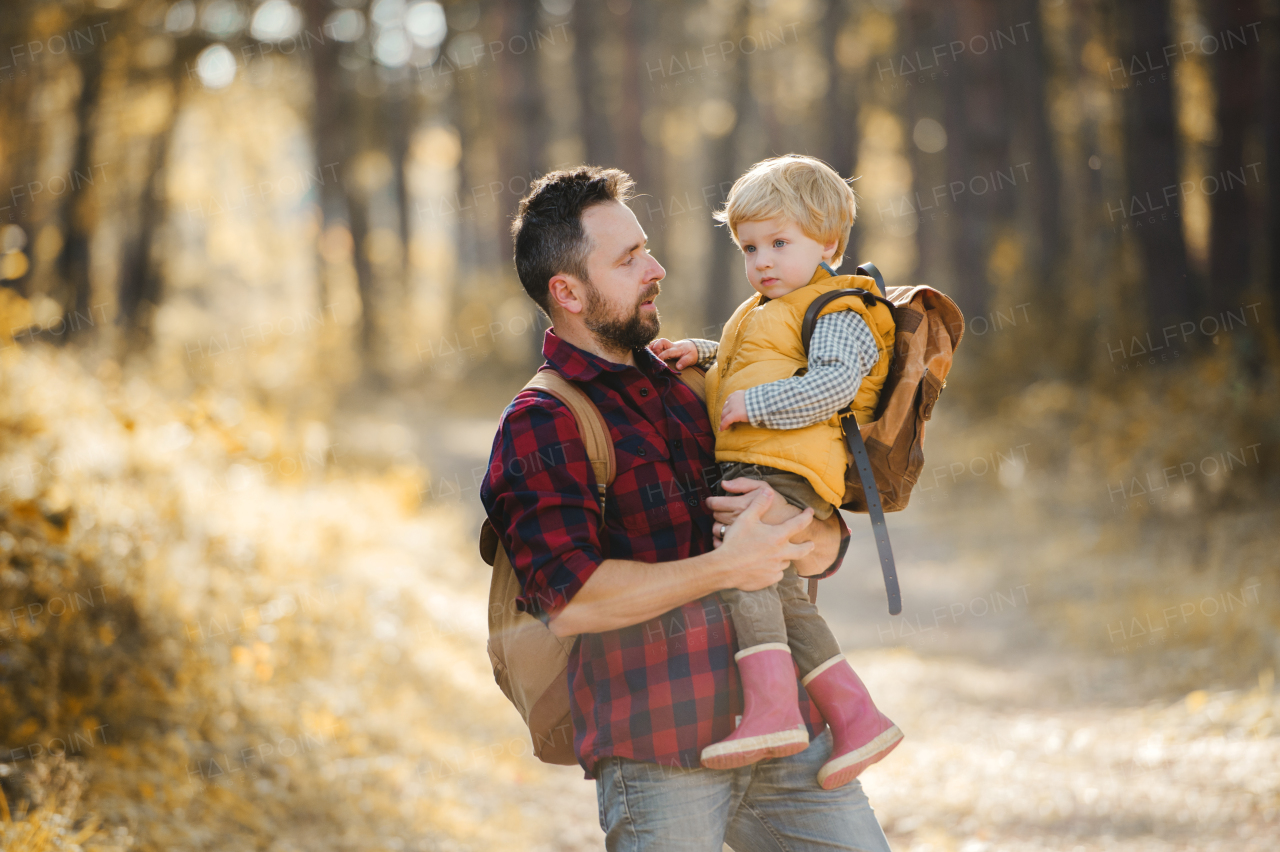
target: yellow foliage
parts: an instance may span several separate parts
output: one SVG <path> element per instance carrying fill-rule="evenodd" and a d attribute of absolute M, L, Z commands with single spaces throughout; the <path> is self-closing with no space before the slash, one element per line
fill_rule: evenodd
<path fill-rule="evenodd" d="M 303 849 L 339 849 L 349 836 L 464 839 L 474 849 L 522 849 L 542 830 L 551 843 L 554 825 L 532 829 L 518 812 L 459 809 L 436 823 L 424 818 L 436 800 L 468 801 L 482 787 L 498 798 L 566 776 L 536 764 L 520 721 L 493 685 L 483 649 L 484 573 L 473 569 L 472 544 L 450 511 L 421 514 L 422 470 L 405 459 L 381 473 L 339 469 L 328 458 L 305 477 L 285 477 L 261 460 L 302 456 L 305 425 L 292 435 L 270 412 L 206 389 L 183 399 L 167 397 L 162 381 L 104 361 L 90 375 L 72 351 L 37 347 L 8 354 L 3 367 L 8 392 L 0 400 L 0 440 L 10 453 L 68 458 L 83 435 L 94 435 L 95 453 L 78 464 L 40 466 L 27 500 L 0 490 L 0 577 L 22 576 L 21 586 L 0 582 L 0 612 L 28 605 L 36 615 L 2 637 L 22 648 L 18 675 L 0 688 L 0 742 L 31 745 L 33 767 L 66 740 L 69 764 L 85 769 L 84 802 L 102 817 L 103 828 L 85 839 L 83 848 L 210 849 L 288 835 Z M 29 789 L 0 850 L 35 852 L 32 837 L 73 838 L 88 824 L 67 809 L 43 812 Z"/>

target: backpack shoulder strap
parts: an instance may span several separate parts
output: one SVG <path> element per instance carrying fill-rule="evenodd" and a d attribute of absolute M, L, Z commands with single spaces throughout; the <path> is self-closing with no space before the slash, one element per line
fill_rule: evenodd
<path fill-rule="evenodd" d="M 884 281 L 883 276 L 874 263 L 868 262 L 856 267 L 855 274 L 871 277 L 875 282 L 879 290 L 881 296 L 887 296 L 887 290 Z"/>
<path fill-rule="evenodd" d="M 815 325 L 821 311 L 834 300 L 848 296 L 859 296 L 870 307 L 878 302 L 884 304 L 892 311 L 895 305 L 887 299 L 861 288 L 846 288 L 830 291 L 819 296 L 808 306 L 802 322 L 801 333 L 803 350 L 807 353 Z"/>
<path fill-rule="evenodd" d="M 855 419 L 848 424 L 843 416 L 841 422 L 850 456 L 859 474 L 866 500 L 888 596 L 890 615 L 901 613 L 901 597 L 891 545 L 878 488 L 859 427 Z M 869 307 L 878 302 L 885 304 L 893 311 L 896 305 L 884 297 L 860 288 L 852 288 L 831 291 L 820 296 L 809 305 L 802 323 L 802 345 L 807 354 L 815 323 L 822 309 L 833 300 L 846 296 L 860 296 Z M 857 268 L 857 274 L 872 277 L 881 294 L 887 295 L 883 277 L 874 263 L 864 263 Z M 816 603 L 818 581 L 810 577 L 808 588 L 810 601 Z M 842 414 L 850 412 L 847 407 Z"/>
<path fill-rule="evenodd" d="M 705 402 L 706 398 L 706 372 L 703 368 L 692 366 L 686 368 L 677 374 L 678 378 L 689 387 L 699 400 Z"/>
<path fill-rule="evenodd" d="M 541 369 L 526 384 L 524 389 L 540 390 L 551 395 L 568 407 L 576 419 L 579 431 L 584 443 L 586 453 L 596 478 L 599 503 L 603 514 L 607 489 L 612 483 L 616 470 L 616 458 L 613 444 L 609 437 L 608 426 L 602 414 L 582 389 L 552 369 Z"/>

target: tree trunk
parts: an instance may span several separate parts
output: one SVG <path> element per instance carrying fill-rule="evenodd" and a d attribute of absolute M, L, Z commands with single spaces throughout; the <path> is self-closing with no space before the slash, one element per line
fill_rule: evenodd
<path fill-rule="evenodd" d="M 952 280 L 948 282 L 948 291 L 967 315 L 986 314 L 990 297 L 986 263 L 1000 230 L 1015 221 L 1016 190 L 1010 186 L 996 187 L 996 172 L 1018 175 L 1011 153 L 1012 126 L 1008 82 L 1002 78 L 1000 51 L 966 52 L 955 69 L 943 66 L 935 51 L 938 45 L 960 41 L 969 46 L 978 36 L 991 41 L 993 32 L 1004 23 L 994 0 L 958 0 L 937 13 L 939 20 L 931 29 L 922 29 L 915 41 L 910 59 L 920 68 L 911 76 L 923 81 L 913 91 L 926 89 L 941 94 L 941 117 L 947 136 L 943 153 L 948 191 L 942 199 L 915 179 L 921 205 L 946 206 L 951 233 L 950 252 Z M 914 124 L 906 128 L 909 146 L 915 149 Z M 921 248 L 928 239 L 922 226 L 919 231 Z M 921 117 L 937 118 L 927 112 Z"/>
<path fill-rule="evenodd" d="M 546 111 L 539 71 L 540 50 L 528 50 L 517 55 L 507 50 L 498 55 L 499 73 L 499 107 L 496 114 L 502 131 L 499 137 L 503 180 L 509 180 L 517 175 L 528 178 L 541 173 L 544 165 L 547 138 Z M 502 0 L 501 39 L 505 42 L 518 35 L 527 34 L 537 29 L 538 17 L 536 5 L 516 0 Z M 510 245 L 509 223 L 518 200 L 501 193 L 499 197 L 500 212 L 499 243 L 504 249 Z"/>
<path fill-rule="evenodd" d="M 383 306 L 379 297 L 379 284 L 369 253 L 371 247 L 369 239 L 372 226 L 370 212 L 372 197 L 378 189 L 360 182 L 365 176 L 354 169 L 349 171 L 342 183 L 344 194 L 344 204 L 348 217 L 353 243 L 353 259 L 362 307 L 360 343 L 367 369 L 377 376 L 383 376 L 384 363 L 378 354 Z M 357 162 L 367 152 L 378 150 L 385 141 L 379 126 L 378 105 L 369 97 L 353 92 L 345 100 L 343 115 L 352 130 L 349 138 Z"/>
<path fill-rule="evenodd" d="M 619 18 L 617 25 L 623 39 L 622 72 L 622 98 L 619 106 L 616 144 L 618 165 L 633 177 L 640 193 L 658 191 L 655 183 L 659 178 L 658 173 L 646 162 L 642 123 L 643 115 L 651 100 L 648 84 L 642 76 L 647 46 L 652 43 L 652 17 L 651 0 L 633 0 Z"/>
<path fill-rule="evenodd" d="M 367 253 L 369 228 L 368 197 L 356 183 L 358 177 L 353 170 L 355 152 L 360 150 L 357 133 L 369 129 L 370 116 L 361 97 L 347 84 L 339 59 L 341 44 L 322 28 L 330 6 L 325 0 L 306 0 L 304 10 L 307 32 L 324 35 L 310 49 L 313 98 L 311 122 L 315 161 L 323 178 L 319 189 L 324 228 L 339 221 L 347 224 L 352 240 L 352 261 L 361 308 L 358 348 L 367 377 L 377 377 L 381 363 L 375 352 L 379 338 L 378 311 L 373 268 Z M 317 292 L 317 302 L 323 304 L 327 298 L 327 293 Z"/>
<path fill-rule="evenodd" d="M 849 0 L 830 0 L 822 24 L 821 47 L 829 72 L 830 86 L 827 97 L 822 104 L 823 125 L 825 132 L 822 142 L 822 157 L 842 178 L 849 179 L 855 176 L 857 151 L 860 141 L 858 92 L 852 74 L 841 65 L 838 54 L 840 37 L 850 17 Z M 852 273 L 858 262 L 859 225 L 855 225 L 850 234 L 845 256 L 854 262 L 838 268 L 841 273 Z"/>
<path fill-rule="evenodd" d="M 71 191 L 59 210 L 60 226 L 64 240 L 55 264 L 61 287 L 67 288 L 58 300 L 64 307 L 68 339 L 92 328 L 91 284 L 89 275 L 91 238 L 96 222 L 89 220 L 91 206 L 88 195 L 93 192 L 91 181 L 76 178 L 71 183 Z M 72 162 L 72 175 L 82 175 L 92 178 L 92 151 L 95 138 L 95 123 L 101 88 L 103 67 L 101 47 L 94 45 L 87 49 L 73 52 L 81 77 L 81 86 L 75 110 L 76 138 Z M 82 322 L 82 317 L 90 317 L 90 322 Z"/>
<path fill-rule="evenodd" d="M 409 249 L 413 234 L 408 185 L 408 177 L 406 169 L 411 141 L 418 122 L 418 95 L 411 85 L 397 91 L 389 93 L 382 103 L 385 123 L 388 128 L 388 154 L 391 160 L 393 189 L 401 247 L 400 273 L 403 278 L 395 298 L 405 300 L 402 305 L 407 305 L 409 279 Z"/>
<path fill-rule="evenodd" d="M 596 60 L 601 30 L 599 19 L 600 14 L 610 14 L 603 4 L 587 2 L 576 2 L 573 7 L 572 14 L 574 74 L 578 97 L 580 130 L 584 145 L 586 161 L 591 164 L 607 166 L 613 165 L 616 157 L 616 148 L 609 115 L 605 108 L 607 95 L 603 88 L 601 71 Z"/>
<path fill-rule="evenodd" d="M 1258 179 L 1245 161 L 1246 141 L 1259 122 L 1261 109 L 1261 44 L 1257 42 L 1257 31 L 1248 27 L 1262 19 L 1259 0 L 1234 0 L 1210 4 L 1211 30 L 1216 33 L 1241 34 L 1245 44 L 1235 43 L 1231 50 L 1219 50 L 1214 57 L 1218 101 L 1217 116 L 1220 138 L 1214 153 L 1212 174 L 1225 185 L 1210 197 L 1211 221 L 1209 271 L 1209 305 L 1215 312 L 1238 307 L 1251 278 L 1255 224 L 1259 218 L 1250 185 Z M 1235 174 L 1244 179 L 1227 189 L 1224 175 L 1234 181 Z"/>
<path fill-rule="evenodd" d="M 1163 48 L 1170 43 L 1169 0 L 1133 0 L 1118 7 L 1120 56 L 1126 88 L 1115 96 L 1124 103 L 1125 159 L 1129 198 L 1123 200 L 1125 222 L 1130 222 L 1144 262 L 1146 313 L 1153 331 L 1192 318 L 1200 302 L 1190 275 L 1178 193 L 1179 175 L 1178 129 L 1175 118 L 1171 75 L 1160 70 L 1165 63 Z M 1150 222 L 1154 210 L 1156 222 Z"/>
<path fill-rule="evenodd" d="M 313 93 L 313 105 L 310 119 L 315 161 L 323 176 L 333 174 L 327 170 L 330 165 L 340 166 L 345 164 L 348 154 L 347 136 L 344 132 L 343 109 L 344 100 L 341 88 L 341 68 L 338 62 L 339 44 L 322 29 L 328 6 L 326 0 L 305 0 L 304 12 L 307 32 L 324 34 L 323 39 L 313 44 L 310 50 Z M 345 211 L 345 202 L 340 181 L 325 177 L 319 189 L 323 220 L 322 227 L 342 218 Z M 318 301 L 322 303 L 324 298 L 322 294 Z"/>
<path fill-rule="evenodd" d="M 506 183 L 519 176 L 531 182 L 544 171 L 547 140 L 546 105 L 539 67 L 540 50 L 527 50 L 520 54 L 505 51 L 498 55 L 498 108 L 496 113 L 501 177 Z M 538 28 L 538 5 L 520 0 L 501 0 L 501 17 L 500 37 L 505 43 L 514 36 L 529 33 Z M 504 272 L 511 269 L 512 247 L 510 227 L 519 199 L 512 193 L 500 192 L 497 197 L 496 261 Z M 537 335 L 529 335 L 530 356 L 535 361 L 540 354 L 542 341 Z"/>
<path fill-rule="evenodd" d="M 904 155 L 910 163 L 915 202 L 920 206 L 929 205 L 930 188 L 946 178 L 945 154 L 924 153 L 913 141 L 913 129 L 921 119 L 929 118 L 947 123 L 944 98 L 959 98 L 959 93 L 954 86 L 944 90 L 937 81 L 927 84 L 916 82 L 915 75 L 902 69 L 911 56 L 928 55 L 932 45 L 949 43 L 951 30 L 944 18 L 948 11 L 942 5 L 922 0 L 906 0 L 900 20 L 901 36 L 890 55 L 890 76 L 885 80 L 883 65 L 876 70 L 876 84 L 878 88 L 906 89 L 901 116 L 904 135 Z M 918 260 L 915 275 L 918 282 L 935 285 L 957 299 L 960 285 L 950 252 L 950 235 L 945 241 L 939 237 L 939 229 L 948 234 L 956 227 L 954 215 L 949 215 L 936 224 L 919 225 L 915 233 Z M 897 216 L 920 216 L 919 211 L 902 210 Z M 948 139 L 948 145 L 963 145 L 963 138 Z M 947 126 L 948 133 L 959 135 L 954 128 Z M 954 214 L 954 209 L 948 208 L 947 213 Z M 883 212 L 878 213 L 883 225 Z"/>
<path fill-rule="evenodd" d="M 172 90 L 171 107 L 162 126 L 149 142 L 148 164 L 145 181 L 138 200 L 135 228 L 122 250 L 123 261 L 119 289 L 119 315 L 125 326 L 133 332 L 122 341 L 127 348 L 144 345 L 150 341 L 152 316 L 161 299 L 162 273 L 153 256 L 153 243 L 157 230 L 163 225 L 167 211 L 164 189 L 173 134 L 181 107 L 187 66 L 193 62 L 205 43 L 198 36 L 178 39 L 175 55 L 169 66 L 167 84 Z"/>
<path fill-rule="evenodd" d="M 1270 298 L 1273 323 L 1280 329 L 1280 9 L 1273 3 L 1269 7 L 1264 24 L 1262 43 L 1266 45 L 1264 96 L 1264 112 L 1263 155 L 1267 178 L 1265 186 L 1266 209 L 1265 243 L 1269 257 L 1266 276 L 1266 291 Z"/>
<path fill-rule="evenodd" d="M 711 249 L 708 255 L 709 267 L 705 275 L 703 320 L 704 328 L 700 335 L 719 339 L 721 327 L 731 314 L 733 309 L 748 294 L 739 287 L 743 277 L 742 257 L 726 225 L 715 226 L 710 214 L 724 205 L 730 188 L 746 164 L 740 150 L 745 128 L 752 126 L 759 119 L 750 83 L 751 64 L 734 54 L 732 65 L 725 71 L 732 79 L 731 101 L 735 114 L 735 128 L 709 144 L 710 177 L 715 193 L 698 191 L 702 198 L 692 198 L 694 203 L 706 202 L 707 209 L 696 214 L 704 217 L 711 236 Z M 737 16 L 727 38 L 737 44 L 746 33 L 745 16 Z"/>
<path fill-rule="evenodd" d="M 1008 83 L 1010 90 L 1009 104 L 1018 143 L 1019 162 L 1028 162 L 1029 183 L 1026 189 L 1034 200 L 1038 263 L 1027 266 L 1044 293 L 1053 294 L 1057 288 L 1051 286 L 1061 273 L 1064 223 L 1060 173 L 1047 113 L 1046 79 L 1047 73 L 1043 26 L 1038 0 L 1006 0 L 1002 20 L 1015 22 L 1014 29 L 1018 42 L 1001 50 L 1001 75 Z"/>
<path fill-rule="evenodd" d="M 0 33 L 5 39 L 6 64 L 12 66 L 0 73 L 0 92 L 6 103 L 5 127 L 14 129 L 6 140 L 0 161 L 0 177 L 5 180 L 0 212 L 4 224 L 18 224 L 28 236 L 24 252 L 31 253 L 33 205 L 27 191 L 32 181 L 37 179 L 35 173 L 42 144 L 39 124 L 29 119 L 29 106 L 39 92 L 40 76 L 38 67 L 8 46 L 28 44 L 33 38 L 33 18 L 36 4 L 31 3 L 0 15 Z M 34 264 L 30 264 L 25 274 L 15 279 L 3 280 L 3 284 L 28 297 Z"/>

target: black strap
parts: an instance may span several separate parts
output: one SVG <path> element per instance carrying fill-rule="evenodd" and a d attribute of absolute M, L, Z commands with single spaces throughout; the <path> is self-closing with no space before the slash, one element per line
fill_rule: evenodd
<path fill-rule="evenodd" d="M 897 615 L 902 611 L 901 595 L 896 573 L 896 569 L 884 513 L 875 479 L 858 424 L 850 413 L 849 419 L 854 421 L 847 425 L 842 422 L 846 442 L 858 471 L 862 485 L 879 556 L 888 598 L 889 615 Z"/>
<path fill-rule="evenodd" d="M 827 292 L 817 297 L 808 307 L 802 322 L 802 346 L 807 354 L 815 324 L 821 311 L 834 300 L 848 296 L 861 297 L 869 309 L 877 303 L 883 304 L 893 311 L 895 305 L 886 299 L 862 288 L 845 288 Z M 865 269 L 876 279 L 878 288 L 884 293 L 882 277 L 873 264 L 868 263 L 858 268 L 858 273 L 862 275 Z"/>
<path fill-rule="evenodd" d="M 868 262 L 859 266 L 855 271 L 856 274 L 862 275 L 873 278 L 881 294 L 887 296 L 887 291 L 882 275 L 874 263 Z"/>
<path fill-rule="evenodd" d="M 853 417 L 851 409 L 846 409 L 842 414 L 842 425 L 847 446 L 857 469 L 864 493 L 884 577 L 890 614 L 897 615 L 902 612 L 901 595 L 896 573 L 896 569 L 883 509 L 874 475 L 856 419 L 847 427 L 843 420 Z M 821 310 L 833 300 L 846 296 L 860 296 L 869 308 L 879 301 L 893 310 L 894 305 L 886 299 L 862 288 L 847 288 L 822 294 L 809 305 L 802 323 L 802 344 L 807 355 L 814 326 Z M 880 292 L 887 294 L 882 275 L 874 264 L 869 262 L 859 266 L 856 272 L 874 279 Z M 811 600 L 816 599 L 816 582 L 811 580 L 809 591 Z"/>

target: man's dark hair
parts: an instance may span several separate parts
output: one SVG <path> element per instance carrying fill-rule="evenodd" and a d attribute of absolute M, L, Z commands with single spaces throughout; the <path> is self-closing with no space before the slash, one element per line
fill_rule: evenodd
<path fill-rule="evenodd" d="M 634 185 L 632 178 L 621 170 L 590 165 L 550 172 L 534 182 L 529 192 L 520 202 L 512 227 L 516 271 L 525 290 L 544 312 L 550 316 L 549 280 L 557 274 L 569 274 L 585 282 L 589 281 L 586 262 L 590 247 L 581 222 L 582 214 L 592 206 L 611 201 L 628 202 Z"/>

